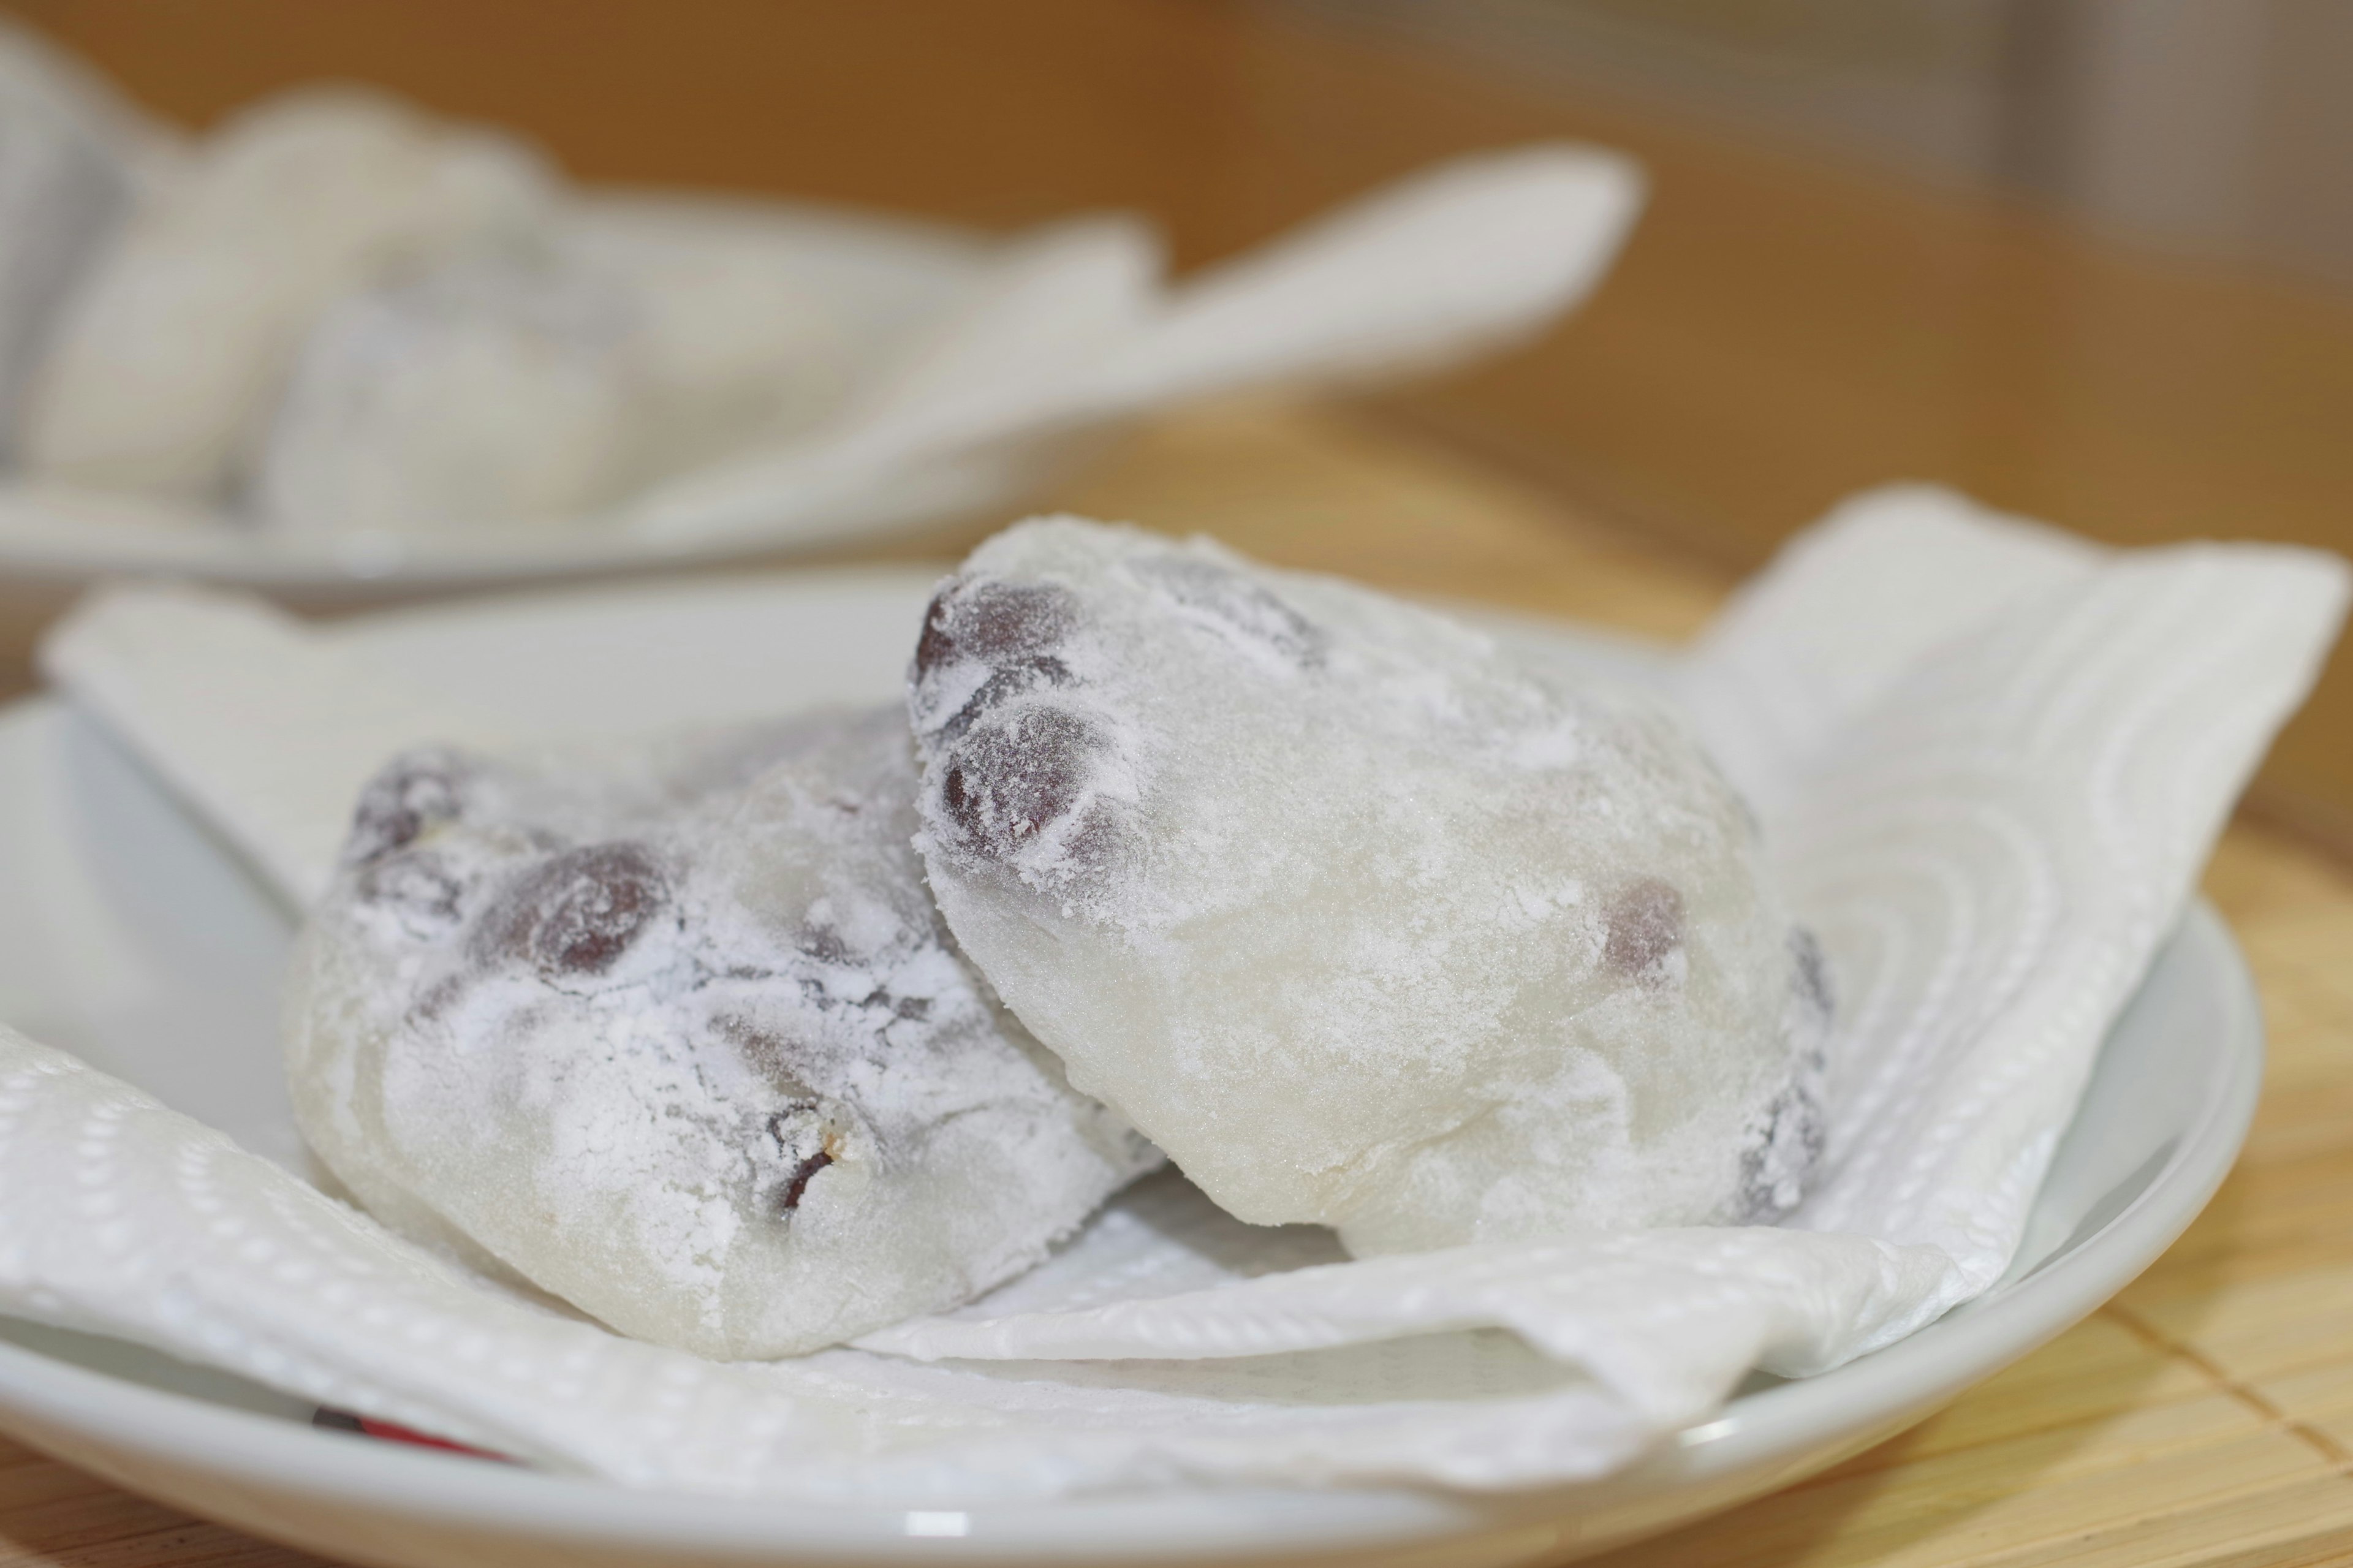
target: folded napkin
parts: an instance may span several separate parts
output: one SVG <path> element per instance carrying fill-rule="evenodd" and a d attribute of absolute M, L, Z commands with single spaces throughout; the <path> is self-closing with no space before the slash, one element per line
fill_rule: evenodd
<path fill-rule="evenodd" d="M 659 484 L 621 508 L 620 526 L 641 536 L 675 543 L 742 535 L 807 540 L 848 531 L 887 516 L 913 476 L 956 475 L 1151 409 L 1249 387 L 1360 382 L 1462 362 L 1535 334 L 1587 296 L 1611 265 L 1642 203 L 1643 177 L 1630 159 L 1595 147 L 1544 143 L 1458 158 L 1396 182 L 1252 250 L 1170 286 L 1159 279 L 1157 249 L 1133 221 L 1060 225 L 1007 248 L 970 305 L 884 396 L 789 445 L 725 461 Z"/>
<path fill-rule="evenodd" d="M 649 1487 L 916 1502 L 1050 1496 L 1197 1478 L 1261 1482 L 1413 1481 L 1500 1489 L 1602 1475 L 1717 1408 L 1752 1368 L 1805 1376 L 1888 1343 L 1990 1287 L 2013 1258 L 2031 1203 L 2108 1028 L 2182 910 L 2214 837 L 2273 732 L 2305 694 L 2344 611 L 2348 573 L 2335 558 L 2283 547 L 2202 544 L 2112 553 L 1917 488 L 1864 496 L 1799 539 L 1730 606 L 1674 676 L 1695 724 L 1760 810 L 1779 877 L 1825 945 L 1841 1000 L 1831 1084 L 1831 1145 L 1819 1187 L 1787 1226 L 1570 1234 L 1549 1242 L 1345 1261 L 1324 1231 L 1240 1226 L 1172 1175 L 1132 1190 L 1047 1265 L 965 1309 L 794 1362 L 723 1365 L 621 1338 L 466 1276 L 211 1131 L 52 1049 L 0 1036 L 0 1310 L 148 1343 L 316 1399 L 551 1467 Z M 109 721 L 142 739 L 142 688 L 121 679 L 123 603 L 67 631 L 51 666 Z M 151 733 L 146 753 L 199 803 L 210 787 Z"/>

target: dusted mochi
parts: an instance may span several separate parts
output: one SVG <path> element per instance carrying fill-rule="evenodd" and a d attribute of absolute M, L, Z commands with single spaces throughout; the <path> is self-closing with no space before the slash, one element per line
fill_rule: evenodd
<path fill-rule="evenodd" d="M 265 525 L 280 534 L 458 531 L 572 521 L 649 480 L 793 434 L 839 403 L 848 356 L 839 334 L 796 274 L 790 249 L 771 234 L 717 223 L 596 223 L 575 215 L 526 253 L 459 256 L 420 277 L 391 280 L 341 300 L 313 327 L 270 428 L 253 486 L 253 505 Z"/>
<path fill-rule="evenodd" d="M 344 89 L 289 94 L 246 111 L 202 142 L 185 166 L 137 214 L 76 295 L 27 393 L 20 450 L 26 466 L 45 478 L 203 502 L 221 500 L 249 458 L 310 326 L 332 301 L 393 271 L 427 265 L 453 249 L 518 243 L 545 221 L 550 185 L 544 169 L 522 144 L 489 132 L 443 128 L 383 98 Z"/>
<path fill-rule="evenodd" d="M 940 924 L 912 848 L 915 780 L 902 717 L 894 708 L 659 755 L 508 764 L 434 749 L 397 758 L 364 791 L 342 869 L 298 945 L 287 1004 L 289 1073 L 299 1122 L 315 1152 L 379 1219 L 478 1264 L 491 1260 L 624 1332 L 718 1358 L 760 1358 L 813 1350 L 908 1316 L 949 1308 L 1030 1266 L 1112 1193 L 1160 1159 L 1119 1117 L 1072 1091 L 1056 1062 L 994 1002 Z"/>
<path fill-rule="evenodd" d="M 632 289 L 591 270 L 544 258 L 464 258 L 417 279 L 384 285 L 342 300 L 313 329 L 273 424 L 256 479 L 254 503 L 266 525 L 281 533 L 332 533 L 362 529 L 453 531 L 485 525 L 565 521 L 613 498 L 635 477 L 637 432 L 649 416 L 654 389 L 643 305 Z"/>
<path fill-rule="evenodd" d="M 1177 544 L 1134 530 L 1051 519 L 1022 524 L 983 545 L 934 600 L 913 663 L 911 707 L 923 766 L 921 847 L 949 926 L 1008 1005 L 1065 1062 L 1072 1084 L 1121 1110 L 1223 1207 L 1251 1223 L 1324 1222 L 1357 1255 L 1553 1235 L 1570 1227 L 1770 1222 L 1795 1205 L 1820 1147 L 1820 1082 L 1829 1002 L 1815 949 L 1763 881 L 1753 817 L 1679 726 L 1648 700 L 1591 681 L 1440 616 L 1335 581 L 1261 569 L 1204 540 Z"/>

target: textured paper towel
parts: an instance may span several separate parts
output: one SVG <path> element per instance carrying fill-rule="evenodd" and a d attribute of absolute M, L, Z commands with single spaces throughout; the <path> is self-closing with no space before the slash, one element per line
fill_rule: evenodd
<path fill-rule="evenodd" d="M 1901 489 L 1861 499 L 1800 541 L 1734 604 L 1679 673 L 1700 728 L 1759 806 L 1791 900 L 1824 938 L 1841 994 L 1828 1172 L 1788 1227 L 1575 1235 L 1555 1242 L 1345 1262 L 1324 1232 L 1241 1227 L 1169 1177 L 1129 1194 L 1050 1264 L 969 1308 L 793 1363 L 724 1366 L 618 1338 L 470 1281 L 220 1136 L 49 1049 L 0 1038 L 0 1309 L 154 1344 L 316 1398 L 548 1465 L 653 1487 L 916 1500 L 1050 1495 L 1197 1477 L 1278 1481 L 1412 1479 L 1489 1489 L 1597 1475 L 1715 1409 L 1752 1366 L 1803 1375 L 1888 1343 L 2000 1276 L 2105 1031 L 2181 910 L 2217 830 L 2274 728 L 2302 697 L 2343 611 L 2346 573 L 2334 559 L 2275 547 L 2194 545 L 2115 555 L 1987 515 L 1942 492 Z"/>

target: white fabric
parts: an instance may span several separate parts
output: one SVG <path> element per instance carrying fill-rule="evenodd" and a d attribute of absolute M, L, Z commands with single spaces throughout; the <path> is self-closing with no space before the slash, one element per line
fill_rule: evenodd
<path fill-rule="evenodd" d="M 1800 541 L 1737 600 L 1686 665 L 1685 692 L 1704 733 L 1758 803 L 1790 900 L 1823 937 L 1841 994 L 1828 1174 L 1789 1227 L 1617 1233 L 1348 1263 L 1320 1231 L 1241 1227 L 1166 1177 L 1133 1191 L 1047 1266 L 966 1309 L 796 1362 L 728 1366 L 627 1341 L 474 1283 L 207 1130 L 41 1046 L 0 1037 L 0 1310 L 157 1345 L 311 1396 L 568 1470 L 710 1492 L 961 1500 L 1064 1494 L 1195 1476 L 1270 1481 L 1412 1479 L 1491 1489 L 1599 1475 L 1717 1407 L 1752 1366 L 1804 1375 L 1888 1343 L 1999 1278 L 2105 1032 L 2185 903 L 2215 835 L 2272 733 L 2305 694 L 2344 610 L 2348 574 L 2334 558 L 2274 546 L 2202 544 L 2112 555 L 1988 516 L 1953 497 L 1915 489 L 1863 498 Z"/>

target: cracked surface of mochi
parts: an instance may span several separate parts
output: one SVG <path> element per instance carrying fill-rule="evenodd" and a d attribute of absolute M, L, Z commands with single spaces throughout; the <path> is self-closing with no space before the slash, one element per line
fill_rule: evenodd
<path fill-rule="evenodd" d="M 1442 616 L 1339 582 L 1257 567 L 1215 545 L 1058 518 L 1022 524 L 983 545 L 935 598 L 913 661 L 911 708 L 923 764 L 922 849 L 950 927 L 1008 1005 L 1064 1061 L 1073 1084 L 1123 1111 L 1219 1204 L 1249 1222 L 1324 1222 L 1358 1255 L 1553 1234 L 1572 1227 L 1768 1222 L 1795 1205 L 1820 1147 L 1820 1078 L 1830 1001 L 1815 948 L 1764 885 L 1752 816 L 1678 724 L 1644 696 L 1600 688 Z"/>
<path fill-rule="evenodd" d="M 414 280 L 393 282 L 348 297 L 328 310 L 311 332 L 274 419 L 255 481 L 254 503 L 267 527 L 284 533 L 332 533 L 364 529 L 428 531 L 568 520 L 613 498 L 636 476 L 638 429 L 652 411 L 655 385 L 644 303 L 633 288 L 554 258 L 464 257 Z"/>
<path fill-rule="evenodd" d="M 914 773 L 902 717 L 895 709 L 806 720 L 760 735 L 619 755 L 504 763 L 437 749 L 396 758 L 364 793 L 343 869 L 299 942 L 286 1004 L 288 1065 L 298 1120 L 316 1153 L 380 1219 L 476 1264 L 497 1263 L 628 1334 L 730 1360 L 794 1353 L 964 1300 L 1033 1264 L 1109 1194 L 1161 1157 L 1123 1121 L 1070 1089 L 1058 1064 L 993 1001 L 939 922 L 913 850 Z"/>
<path fill-rule="evenodd" d="M 346 89 L 290 93 L 246 111 L 200 142 L 180 172 L 139 212 L 74 299 L 28 391 L 19 451 L 28 468 L 54 479 L 210 502 L 220 499 L 251 455 L 304 336 L 323 308 L 344 292 L 461 247 L 509 243 L 543 221 L 550 180 L 522 144 L 486 132 L 441 126 L 388 100 Z"/>

